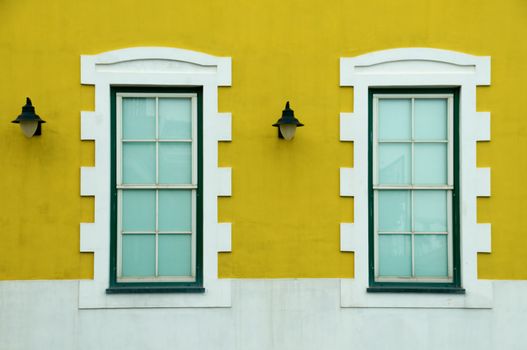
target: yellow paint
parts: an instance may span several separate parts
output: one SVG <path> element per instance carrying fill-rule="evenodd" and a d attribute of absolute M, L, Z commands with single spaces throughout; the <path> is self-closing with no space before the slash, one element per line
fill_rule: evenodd
<path fill-rule="evenodd" d="M 339 222 L 352 222 L 352 200 L 339 197 L 339 166 L 352 166 L 352 144 L 339 142 L 339 112 L 353 109 L 352 88 L 339 88 L 339 57 L 398 47 L 434 47 L 492 57 L 492 87 L 478 89 L 478 110 L 492 112 L 492 142 L 478 146 L 478 165 L 492 167 L 492 198 L 479 201 L 479 221 L 492 223 L 492 254 L 482 254 L 479 259 L 479 277 L 501 279 L 527 279 L 527 214 L 527 189 L 522 185 L 527 169 L 527 119 L 525 115 L 527 38 L 527 1 L 434 1 L 408 0 L 360 1 L 306 0 L 140 1 L 135 0 L 103 1 L 25 1 L 5 0 L 0 2 L 0 116 L 1 182 L 0 279 L 62 279 L 91 278 L 93 256 L 79 253 L 79 222 L 93 218 L 90 200 L 79 198 L 79 167 L 93 164 L 93 143 L 84 144 L 79 140 L 80 110 L 93 110 L 93 87 L 80 87 L 80 54 L 93 54 L 131 46 L 172 46 L 233 58 L 233 87 L 220 89 L 220 111 L 233 112 L 233 142 L 220 146 L 219 164 L 233 167 L 233 197 L 219 200 L 219 220 L 233 222 L 233 253 L 219 255 L 221 277 L 349 277 L 353 275 L 353 254 L 339 252 Z M 9 123 L 19 112 L 27 95 L 46 122 L 42 136 L 26 140 L 16 126 Z M 293 142 L 278 141 L 273 127 L 287 99 L 304 125 Z"/>

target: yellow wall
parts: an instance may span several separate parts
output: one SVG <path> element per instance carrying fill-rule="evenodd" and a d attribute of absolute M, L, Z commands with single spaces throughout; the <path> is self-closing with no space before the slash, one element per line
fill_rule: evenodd
<path fill-rule="evenodd" d="M 480 278 L 507 279 L 527 279 L 527 188 L 519 186 L 527 173 L 527 114 L 523 108 L 527 92 L 527 2 L 523 0 L 485 1 L 388 0 L 384 1 L 319 0 L 127 1 L 56 1 L 0 0 L 0 156 L 1 182 L 0 279 L 92 278 L 92 255 L 79 253 L 79 222 L 93 220 L 93 199 L 79 197 L 80 166 L 94 165 L 93 143 L 79 141 L 80 110 L 93 110 L 93 88 L 80 86 L 80 56 L 133 46 L 172 46 L 233 58 L 233 87 L 220 89 L 220 111 L 233 112 L 233 142 L 220 145 L 220 165 L 233 167 L 233 197 L 219 199 L 219 220 L 233 222 L 233 253 L 219 255 L 221 277 L 349 277 L 353 275 L 353 254 L 339 252 L 339 222 L 352 222 L 353 199 L 339 198 L 339 167 L 352 165 L 352 144 L 339 142 L 339 112 L 353 110 L 352 88 L 339 88 L 339 58 L 395 47 L 433 47 L 492 57 L 492 86 L 478 89 L 478 111 L 491 111 L 491 142 L 478 145 L 478 166 L 492 166 L 492 198 L 478 200 L 478 221 L 492 223 L 492 253 L 479 256 Z M 38 112 L 45 121 L 42 136 L 26 140 L 16 126 L 8 123 L 18 115 L 27 95 L 31 97 Z M 299 130 L 295 141 L 288 143 L 278 140 L 272 124 L 277 120 L 287 99 L 305 127 Z"/>

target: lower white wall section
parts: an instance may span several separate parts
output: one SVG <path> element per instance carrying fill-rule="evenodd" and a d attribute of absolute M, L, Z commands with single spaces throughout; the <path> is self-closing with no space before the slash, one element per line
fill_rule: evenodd
<path fill-rule="evenodd" d="M 494 308 L 488 309 L 340 308 L 340 279 L 276 280 L 232 280 L 232 308 L 167 308 L 145 309 L 78 309 L 78 281 L 0 281 L 0 349 L 59 349 L 99 350 L 170 349 L 228 350 L 275 349 L 354 349 L 450 349 L 527 349 L 527 281 L 494 281 Z"/>

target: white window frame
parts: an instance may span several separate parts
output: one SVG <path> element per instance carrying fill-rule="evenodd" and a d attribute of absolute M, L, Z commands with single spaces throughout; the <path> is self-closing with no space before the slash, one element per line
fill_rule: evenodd
<path fill-rule="evenodd" d="M 231 58 L 219 57 L 182 49 L 161 47 L 137 47 L 106 52 L 102 54 L 81 56 L 81 84 L 95 86 L 95 112 L 81 112 L 81 140 L 95 140 L 95 167 L 81 167 L 81 196 L 95 196 L 95 219 L 93 223 L 80 223 L 80 252 L 94 252 L 94 279 L 79 281 L 79 308 L 133 308 L 184 307 L 231 307 L 231 280 L 218 278 L 218 252 L 229 252 L 231 248 L 231 223 L 218 223 L 217 197 L 231 195 L 231 168 L 218 168 L 218 141 L 231 141 L 231 113 L 218 113 L 218 86 L 231 86 Z M 203 172 L 203 281 L 204 293 L 106 294 L 109 283 L 110 263 L 110 189 L 111 152 L 110 137 L 110 86 L 167 87 L 203 87 L 203 138 L 202 142 Z"/>
<path fill-rule="evenodd" d="M 340 58 L 340 86 L 353 86 L 354 113 L 340 113 L 340 141 L 354 141 L 354 168 L 340 168 L 340 195 L 354 197 L 354 223 L 340 223 L 341 251 L 354 252 L 355 262 L 354 279 L 341 279 L 341 307 L 410 307 L 439 308 L 491 308 L 493 301 L 492 281 L 478 279 L 477 268 L 477 252 L 490 252 L 490 224 L 477 224 L 477 213 L 476 200 L 478 196 L 490 196 L 490 168 L 476 168 L 476 141 L 490 141 L 490 112 L 476 112 L 476 86 L 490 85 L 490 57 L 481 57 L 445 50 L 426 48 L 402 48 L 374 52 L 351 58 Z M 461 282 L 466 294 L 386 293 L 368 293 L 369 282 L 368 239 L 368 90 L 377 87 L 458 87 L 460 91 L 459 113 L 460 205 L 460 236 Z"/>
<path fill-rule="evenodd" d="M 197 93 L 158 93 L 146 92 L 142 93 L 136 92 L 118 92 L 116 95 L 116 163 L 117 209 L 117 282 L 121 283 L 132 282 L 192 282 L 196 281 L 196 228 L 196 207 L 198 183 L 198 164 Z M 124 140 L 122 136 L 122 101 L 123 97 L 154 98 L 156 103 L 155 113 L 156 125 L 156 134 L 155 139 L 149 140 L 140 140 L 140 142 L 154 142 L 156 145 L 156 182 L 158 182 L 159 174 L 159 98 L 189 98 L 191 101 L 191 139 L 183 141 L 191 143 L 192 154 L 191 185 L 176 185 L 172 184 L 162 185 L 148 185 L 126 184 L 122 184 L 122 148 L 123 142 L 133 142 L 136 140 Z M 122 223 L 122 191 L 128 189 L 151 189 L 156 191 L 156 212 L 155 243 L 156 251 L 155 258 L 156 260 L 155 267 L 156 277 L 131 278 L 122 276 L 122 240 L 123 236 Z M 158 261 L 159 243 L 158 220 L 158 197 L 160 189 L 187 189 L 192 190 L 191 201 L 191 276 L 158 276 Z M 180 142 L 183 140 L 164 140 L 162 142 Z"/>
<path fill-rule="evenodd" d="M 410 93 L 406 94 L 394 93 L 374 93 L 372 111 L 373 119 L 372 123 L 373 131 L 372 159 L 374 202 L 374 216 L 373 220 L 374 224 L 374 277 L 376 282 L 416 282 L 449 283 L 453 282 L 453 215 L 452 196 L 454 188 L 454 136 L 453 132 L 454 114 L 454 98 L 453 94 L 414 94 Z M 447 193 L 447 254 L 448 274 L 447 278 L 400 277 L 379 277 L 379 251 L 378 244 L 379 234 L 377 226 L 378 224 L 378 190 L 397 189 L 410 191 L 411 205 L 413 209 L 413 190 L 424 190 L 428 189 L 439 190 L 445 190 Z M 447 101 L 447 164 L 447 186 L 415 186 L 411 185 L 385 186 L 379 185 L 378 180 L 379 171 L 378 166 L 378 155 L 379 139 L 378 134 L 379 126 L 378 105 L 379 99 L 411 99 L 412 119 L 412 140 L 407 143 L 415 144 L 415 140 L 413 140 L 415 116 L 415 99 L 446 99 Z M 411 231 L 412 243 L 412 274 L 414 271 L 414 241 L 415 233 Z M 412 166 L 411 170 L 413 179 L 414 174 L 415 158 L 414 148 L 413 144 L 411 148 Z M 397 234 L 409 234 L 407 232 Z M 388 141 L 391 142 L 401 142 L 399 141 Z M 429 231 L 424 234 L 431 234 Z M 420 142 L 430 142 L 425 140 Z M 433 142 L 439 142 L 435 140 Z"/>

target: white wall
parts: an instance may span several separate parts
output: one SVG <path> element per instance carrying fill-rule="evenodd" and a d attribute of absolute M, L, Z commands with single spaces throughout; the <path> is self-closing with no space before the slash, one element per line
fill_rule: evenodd
<path fill-rule="evenodd" d="M 527 281 L 494 281 L 494 309 L 450 309 L 340 308 L 340 280 L 334 279 L 232 280 L 232 308 L 104 309 L 78 310 L 78 281 L 0 281 L 0 350 L 31 349 L 112 349 L 179 349 L 219 350 L 286 349 L 336 349 L 439 349 L 443 350 L 464 349 L 527 349 Z"/>

